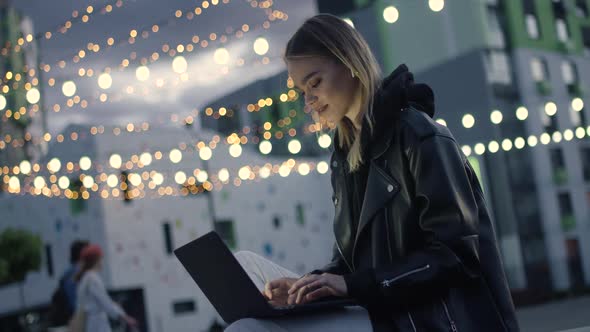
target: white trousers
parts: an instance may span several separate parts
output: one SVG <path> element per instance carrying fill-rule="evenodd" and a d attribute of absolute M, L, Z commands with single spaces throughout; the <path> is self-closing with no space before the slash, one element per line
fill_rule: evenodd
<path fill-rule="evenodd" d="M 350 331 L 372 331 L 372 326 L 367 311 L 361 307 L 346 307 L 341 310 L 306 314 L 307 315 L 287 316 L 279 318 L 265 319 L 258 319 L 250 318 L 238 320 L 226 328 L 225 332 L 264 332 L 319 331 L 331 332 Z M 266 282 L 283 277 L 297 278 L 301 276 L 290 271 L 254 253 L 246 251 L 241 251 L 235 254 L 237 259 L 253 281 L 259 290 L 263 290 Z"/>

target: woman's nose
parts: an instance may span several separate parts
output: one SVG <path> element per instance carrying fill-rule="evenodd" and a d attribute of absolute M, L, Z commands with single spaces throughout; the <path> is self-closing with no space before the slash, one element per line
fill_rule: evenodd
<path fill-rule="evenodd" d="M 305 104 L 309 106 L 310 106 L 317 101 L 317 97 L 316 97 L 312 95 L 306 94 L 305 97 Z"/>

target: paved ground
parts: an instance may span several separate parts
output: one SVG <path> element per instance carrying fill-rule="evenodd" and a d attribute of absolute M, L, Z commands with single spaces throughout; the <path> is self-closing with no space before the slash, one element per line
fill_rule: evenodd
<path fill-rule="evenodd" d="M 556 331 L 579 332 L 590 332 L 590 296 L 575 298 L 534 306 L 521 308 L 517 309 L 517 315 L 521 328 L 522 332 L 552 332 Z"/>

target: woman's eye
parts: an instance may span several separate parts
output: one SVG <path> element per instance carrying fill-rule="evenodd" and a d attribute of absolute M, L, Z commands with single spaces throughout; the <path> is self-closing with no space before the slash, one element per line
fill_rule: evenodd
<path fill-rule="evenodd" d="M 321 82 L 321 79 L 319 80 L 311 86 L 313 87 L 314 88 L 318 87 Z"/>

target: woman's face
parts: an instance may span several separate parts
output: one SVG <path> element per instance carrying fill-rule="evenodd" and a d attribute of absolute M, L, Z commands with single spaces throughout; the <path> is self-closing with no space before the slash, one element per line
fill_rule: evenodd
<path fill-rule="evenodd" d="M 304 93 L 305 106 L 313 111 L 320 117 L 320 121 L 326 121 L 332 124 L 336 124 L 346 116 L 353 120 L 355 119 L 360 107 L 354 103 L 357 97 L 357 93 L 359 86 L 359 82 L 357 78 L 353 78 L 349 69 L 342 64 L 327 57 L 306 57 L 287 60 L 288 72 L 300 94 Z"/>

